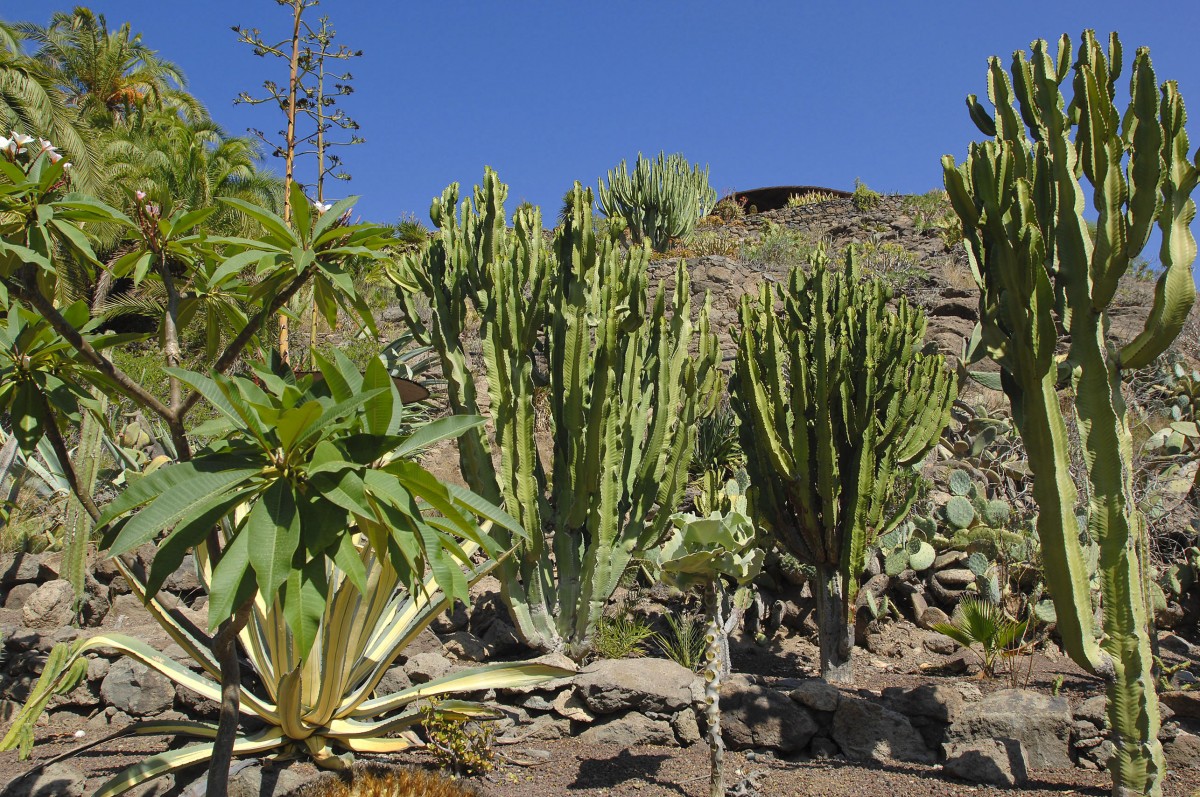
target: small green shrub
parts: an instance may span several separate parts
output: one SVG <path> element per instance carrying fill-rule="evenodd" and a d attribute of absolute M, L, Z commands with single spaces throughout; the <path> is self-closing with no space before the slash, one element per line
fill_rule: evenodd
<path fill-rule="evenodd" d="M 395 226 L 395 238 L 405 245 L 412 246 L 424 246 L 429 240 L 429 229 L 413 214 L 407 214 L 400 219 Z"/>
<path fill-rule="evenodd" d="M 610 659 L 633 658 L 645 656 L 645 643 L 654 636 L 654 632 L 645 620 L 633 617 L 624 608 L 615 616 L 603 616 L 597 625 L 594 641 L 594 650 L 599 658 Z"/>
<path fill-rule="evenodd" d="M 623 218 L 635 240 L 647 240 L 656 252 L 666 252 L 673 241 L 686 237 L 694 228 L 697 222 L 712 210 L 716 201 L 716 191 L 708 184 L 708 166 L 692 165 L 680 152 L 669 155 L 661 153 L 652 161 L 639 153 L 631 173 L 624 160 L 603 179 L 599 181 L 597 198 L 605 216 Z"/>
<path fill-rule="evenodd" d="M 816 253 L 824 244 L 823 239 L 801 231 L 792 230 L 769 221 L 758 238 L 742 242 L 739 258 L 746 262 L 776 265 L 781 267 L 806 266 L 811 264 Z"/>
<path fill-rule="evenodd" d="M 740 446 L 737 418 L 727 403 L 722 402 L 713 413 L 699 420 L 694 454 L 689 468 L 694 476 L 708 472 L 715 473 L 723 484 L 726 477 L 733 474 L 744 463 L 745 458 Z"/>
<path fill-rule="evenodd" d="M 440 701 L 432 700 L 425 710 L 422 724 L 425 731 L 427 748 L 441 769 L 456 776 L 483 775 L 495 768 L 497 755 L 493 748 L 494 730 L 488 722 L 478 723 L 455 716 L 452 711 L 439 710 Z"/>
<path fill-rule="evenodd" d="M 856 179 L 852 200 L 854 204 L 859 210 L 863 212 L 877 208 L 882 200 L 882 195 L 871 189 L 864 183 L 860 179 Z"/>
<path fill-rule="evenodd" d="M 663 616 L 667 626 L 667 632 L 655 634 L 655 642 L 664 655 L 689 670 L 695 672 L 705 663 L 704 655 L 706 644 L 705 632 L 706 626 L 704 618 L 692 615 L 679 615 L 668 613 Z"/>

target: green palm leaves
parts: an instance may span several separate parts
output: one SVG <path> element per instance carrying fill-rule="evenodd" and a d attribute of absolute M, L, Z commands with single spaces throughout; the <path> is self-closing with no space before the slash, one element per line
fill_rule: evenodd
<path fill-rule="evenodd" d="M 969 597 L 961 600 L 951 623 L 939 623 L 931 626 L 931 630 L 948 636 L 964 648 L 975 652 L 974 646 L 978 645 L 982 651 L 977 653 L 984 673 L 990 677 L 995 677 L 997 660 L 1002 656 L 1010 654 L 1021 645 L 1028 621 L 1015 622 L 998 604 Z"/>
<path fill-rule="evenodd" d="M 773 534 L 798 558 L 817 567 L 818 624 L 820 628 L 823 676 L 834 681 L 851 679 L 848 600 L 854 595 L 870 537 L 886 533 L 903 519 L 914 496 L 900 496 L 903 510 L 886 516 L 897 470 L 917 464 L 940 437 L 956 394 L 956 378 L 945 369 L 943 356 L 922 354 L 925 315 L 901 298 L 895 311 L 888 308 L 889 291 L 879 282 L 860 278 L 851 249 L 844 270 L 830 271 L 822 251 L 810 275 L 793 268 L 787 287 L 764 285 L 758 297 L 744 297 L 741 309 L 742 328 L 731 391 L 733 408 L 741 420 L 741 434 L 758 514 Z M 774 309 L 781 302 L 782 316 Z"/>
<path fill-rule="evenodd" d="M 989 60 L 988 91 L 994 114 L 972 97 L 967 100 L 973 121 L 992 140 L 973 144 L 963 165 L 943 157 L 945 182 L 953 206 L 963 225 L 967 251 L 979 287 L 982 342 L 1002 369 L 1002 385 L 1013 406 L 1014 419 L 1027 447 L 1039 511 L 1038 528 L 1046 574 L 1065 648 L 1080 665 L 1107 678 L 1109 715 L 1116 752 L 1109 763 L 1118 792 L 1159 794 L 1165 765 L 1157 736 L 1159 724 L 1141 549 L 1145 527 L 1134 502 L 1132 440 L 1122 393 L 1121 370 L 1146 365 L 1174 340 L 1195 299 L 1191 268 L 1197 247 L 1190 231 L 1200 155 L 1189 161 L 1183 102 L 1173 81 L 1157 85 L 1147 48 L 1138 49 L 1132 62 L 1129 106 L 1120 114 L 1113 103 L 1124 54 L 1114 33 L 1105 52 L 1092 31 L 1086 31 L 1073 66 L 1070 39 L 1062 36 L 1055 56 L 1043 39 L 1014 54 L 1010 78 L 997 57 Z M 1095 628 L 1091 609 L 1088 568 L 1081 548 L 1067 431 L 1057 392 L 1059 324 L 1071 335 L 1066 360 L 1088 480 L 1087 532 L 1099 545 L 1103 631 Z M 1108 338 L 1108 311 L 1119 282 L 1157 224 L 1163 237 L 1159 257 L 1164 268 L 1144 330 L 1122 346 Z M 1081 176 L 1092 186 L 1091 203 L 1098 213 L 1094 233 L 1083 216 L 1085 197 Z M 1060 86 L 1073 73 L 1073 99 L 1066 105 Z"/>
<path fill-rule="evenodd" d="M 494 557 L 501 551 L 475 526 L 472 515 L 485 506 L 439 483 L 403 455 L 422 443 L 399 436 L 405 414 L 393 383 L 381 361 L 373 361 L 363 376 L 340 354 L 333 362 L 318 357 L 321 379 L 297 378 L 285 368 L 255 370 L 255 379 L 214 377 L 176 370 L 172 374 L 202 394 L 223 416 L 198 431 L 218 438 L 189 461 L 161 468 L 135 483 L 107 507 L 97 524 L 109 526 L 106 542 L 115 557 L 163 534 L 146 586 L 152 595 L 192 548 L 204 546 L 215 525 L 221 524 L 221 555 L 213 570 L 209 623 L 213 628 L 256 595 L 269 605 L 278 599 L 301 658 L 313 645 L 329 589 L 327 561 L 335 562 L 361 591 L 366 589 L 366 576 L 347 528 L 357 528 L 377 557 L 387 560 L 407 589 L 417 589 L 428 566 L 438 587 L 451 599 L 466 599 L 466 582 L 452 561 L 461 552 L 452 535 L 472 541 Z M 428 427 L 422 438 L 450 429 L 460 434 L 470 426 L 461 419 L 446 419 Z M 488 517 L 519 536 L 523 529 L 501 511 L 492 509 Z M 426 519 L 421 506 L 436 508 L 443 516 Z"/>

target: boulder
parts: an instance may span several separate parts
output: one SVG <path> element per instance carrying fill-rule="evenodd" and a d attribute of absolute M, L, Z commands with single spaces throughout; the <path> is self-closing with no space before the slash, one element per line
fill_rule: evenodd
<path fill-rule="evenodd" d="M 23 607 L 30 595 L 38 589 L 38 585 L 31 583 L 21 583 L 13 586 L 7 591 L 3 603 L 3 608 L 14 611 L 20 611 Z"/>
<path fill-rule="evenodd" d="M 697 678 L 691 671 L 668 659 L 643 658 L 639 659 L 599 660 L 585 667 L 575 679 L 577 691 L 591 711 L 597 714 L 612 714 L 631 710 L 645 712 L 672 713 L 692 704 L 692 684 Z"/>
<path fill-rule="evenodd" d="M 483 662 L 488 654 L 484 643 L 474 635 L 467 631 L 456 631 L 449 634 L 444 641 L 444 646 L 447 653 L 456 659 L 472 662 Z"/>
<path fill-rule="evenodd" d="M 19 552 L 0 554 L 0 589 L 9 589 L 17 584 L 30 583 L 38 580 L 43 556 L 36 554 Z"/>
<path fill-rule="evenodd" d="M 101 684 L 101 696 L 109 705 L 132 716 L 152 716 L 172 707 L 176 693 L 174 683 L 162 674 L 133 659 L 122 657 L 111 665 Z"/>
<path fill-rule="evenodd" d="M 56 763 L 28 776 L 14 780 L 0 793 L 0 797 L 83 797 L 86 777 L 79 769 L 64 763 Z"/>
<path fill-rule="evenodd" d="M 590 723 L 595 720 L 595 716 L 580 697 L 576 691 L 567 689 L 560 693 L 554 700 L 551 707 L 554 712 L 560 716 L 569 720 L 585 723 Z"/>
<path fill-rule="evenodd" d="M 1200 770 L 1200 736 L 1186 731 L 1180 731 L 1174 739 L 1164 745 L 1164 752 L 1169 765 L 1173 769 L 1183 769 Z"/>
<path fill-rule="evenodd" d="M 497 618 L 492 621 L 483 633 L 482 640 L 487 647 L 488 656 L 493 657 L 510 655 L 520 650 L 523 645 L 514 627 L 505 620 Z"/>
<path fill-rule="evenodd" d="M 952 722 L 965 703 L 962 695 L 955 687 L 944 684 L 926 684 L 915 687 L 890 687 L 883 690 L 882 697 L 886 707 L 900 714 L 910 717 L 920 717 L 946 723 Z"/>
<path fill-rule="evenodd" d="M 1073 716 L 1076 721 L 1085 721 L 1099 729 L 1104 728 L 1106 720 L 1106 696 L 1102 694 L 1084 700 L 1074 712 Z"/>
<path fill-rule="evenodd" d="M 789 693 L 791 699 L 812 710 L 817 711 L 831 712 L 836 710 L 841 697 L 840 690 L 822 680 L 814 679 L 802 682 Z"/>
<path fill-rule="evenodd" d="M 586 744 L 606 744 L 623 747 L 639 745 L 655 745 L 678 746 L 675 735 L 670 723 L 666 720 L 652 719 L 637 711 L 632 711 L 627 714 L 589 728 L 578 736 L 579 741 Z"/>
<path fill-rule="evenodd" d="M 75 601 L 75 590 L 67 580 L 55 579 L 41 585 L 27 597 L 21 610 L 24 623 L 27 627 L 37 629 L 56 629 L 69 625 L 75 617 L 74 605 Z"/>
<path fill-rule="evenodd" d="M 935 756 L 926 745 L 923 738 L 906 717 L 870 700 L 843 696 L 833 719 L 832 737 L 838 744 L 845 756 L 853 760 L 897 761 L 934 764 Z"/>
<path fill-rule="evenodd" d="M 670 723 L 679 742 L 685 747 L 701 741 L 702 737 L 696 713 L 692 708 L 685 708 L 673 715 Z"/>
<path fill-rule="evenodd" d="M 937 607 L 928 607 L 917 619 L 917 625 L 924 629 L 930 629 L 933 625 L 950 622 L 950 617 L 941 609 Z"/>
<path fill-rule="evenodd" d="M 969 782 L 1011 787 L 1021 786 L 1028 780 L 1029 762 L 1025 748 L 1018 740 L 980 739 L 971 742 L 946 744 L 945 772 Z"/>
<path fill-rule="evenodd" d="M 1021 742 L 1027 752 L 1030 765 L 1036 769 L 1067 769 L 1074 766 L 1069 754 L 1069 748 L 1072 719 L 1069 703 L 1065 697 L 1048 695 L 1027 690 L 1010 690 L 994 692 L 977 703 L 965 706 L 947 732 L 947 741 L 951 743 L 964 743 L 987 739 L 1012 740 Z"/>
<path fill-rule="evenodd" d="M 383 696 L 404 690 L 412 686 L 412 682 L 402 666 L 398 665 L 394 665 L 386 670 L 375 690 L 376 696 Z"/>
<path fill-rule="evenodd" d="M 439 652 L 425 652 L 409 657 L 404 667 L 406 673 L 413 684 L 422 684 L 439 678 L 449 673 L 454 667 L 450 660 Z"/>
<path fill-rule="evenodd" d="M 290 793 L 308 780 L 302 775 L 289 769 L 275 766 L 267 767 L 252 764 L 243 767 L 230 776 L 228 784 L 228 797 L 276 797 Z"/>
<path fill-rule="evenodd" d="M 1196 720 L 1200 720 L 1200 690 L 1176 691 L 1163 691 L 1158 697 L 1161 703 L 1173 711 L 1175 717 Z"/>
<path fill-rule="evenodd" d="M 754 684 L 742 678 L 733 678 L 722 687 L 720 704 L 722 736 L 731 749 L 764 748 L 788 753 L 805 749 L 819 727 L 809 712 L 786 694 L 771 688 Z"/>

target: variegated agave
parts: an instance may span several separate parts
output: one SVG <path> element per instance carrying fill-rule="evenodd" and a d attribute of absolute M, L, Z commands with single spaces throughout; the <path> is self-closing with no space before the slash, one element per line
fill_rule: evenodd
<path fill-rule="evenodd" d="M 362 594 L 342 572 L 330 567 L 331 588 L 317 638 L 309 655 L 300 659 L 278 601 L 268 608 L 260 596 L 239 640 L 262 688 L 241 687 L 241 712 L 264 726 L 237 739 L 233 753 L 239 756 L 289 752 L 308 755 L 321 767 L 340 769 L 358 752 L 383 753 L 421 744 L 411 731 L 424 717 L 418 702 L 426 698 L 525 685 L 571 674 L 568 670 L 536 662 L 501 663 L 464 670 L 390 694 L 375 694 L 385 673 L 410 642 L 450 603 L 429 576 L 420 592 L 408 593 L 386 559 L 377 559 L 365 545 L 360 554 L 368 575 L 366 592 Z M 205 698 L 220 701 L 220 674 L 206 635 L 177 610 L 168 610 L 156 597 L 146 606 L 170 635 L 203 669 L 198 674 L 133 637 L 107 633 L 55 649 L 28 703 L 3 742 L 28 748 L 32 743 L 32 726 L 51 696 L 72 690 L 86 671 L 85 652 L 110 648 L 131 656 Z M 114 797 L 145 781 L 207 760 L 212 754 L 216 725 L 197 721 L 145 721 L 126 730 L 136 734 L 174 734 L 197 738 L 200 742 L 144 759 L 116 775 L 101 787 L 94 797 Z M 439 711 L 463 718 L 495 717 L 487 706 L 445 698 L 438 703 Z M 497 565 L 493 559 L 472 567 L 470 557 L 479 547 L 472 543 L 461 546 L 464 575 L 472 583 Z M 145 581 L 118 559 L 120 570 L 138 596 L 145 598 Z M 212 570 L 201 548 L 198 559 L 201 578 L 207 585 Z"/>

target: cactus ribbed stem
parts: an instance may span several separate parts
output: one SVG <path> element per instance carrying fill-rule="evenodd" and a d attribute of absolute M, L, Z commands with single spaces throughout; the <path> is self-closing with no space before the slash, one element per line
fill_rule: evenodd
<path fill-rule="evenodd" d="M 1055 58 L 1044 40 L 1033 43 L 1031 60 L 1024 52 L 1014 53 L 1011 80 L 996 57 L 989 61 L 988 94 L 995 111 L 994 117 L 972 96 L 967 100 L 974 122 L 992 140 L 972 145 L 965 164 L 943 158 L 945 181 L 952 205 L 963 224 L 965 244 L 980 293 L 981 340 L 1002 370 L 1002 383 L 1029 455 L 1045 571 L 1065 647 L 1076 663 L 1106 680 L 1108 722 L 1116 750 L 1109 763 L 1115 795 L 1160 795 L 1165 766 L 1160 743 L 1146 584 L 1145 528 L 1134 499 L 1132 440 L 1122 393 L 1121 370 L 1143 367 L 1164 351 L 1179 333 L 1196 297 L 1191 268 L 1197 250 L 1189 229 L 1196 211 L 1190 195 L 1196 185 L 1200 153 L 1189 162 L 1183 103 L 1173 82 L 1157 84 L 1146 48 L 1138 49 L 1131 72 L 1129 108 L 1121 115 L 1113 102 L 1122 62 L 1122 46 L 1114 33 L 1105 52 L 1087 30 L 1072 69 L 1070 40 L 1063 35 Z M 1108 337 L 1108 311 L 1121 279 L 1157 224 L 1160 229 L 1162 271 L 1143 331 L 1119 349 Z M 1070 335 L 1066 363 L 1088 484 L 1087 533 L 1097 546 L 1102 634 L 1093 621 L 1088 569 L 1081 550 L 1065 423 L 1058 396 L 1060 327 Z M 1081 176 L 1087 178 L 1098 219 L 1092 229 L 1086 224 Z M 1073 99 L 1067 108 L 1060 85 L 1073 74 Z"/>
<path fill-rule="evenodd" d="M 851 621 L 848 599 L 843 575 L 836 566 L 817 564 L 813 591 L 816 602 L 816 619 L 819 635 L 821 675 L 828 683 L 849 684 L 853 682 L 853 668 L 851 658 L 853 642 L 853 625 Z"/>

